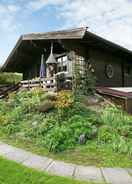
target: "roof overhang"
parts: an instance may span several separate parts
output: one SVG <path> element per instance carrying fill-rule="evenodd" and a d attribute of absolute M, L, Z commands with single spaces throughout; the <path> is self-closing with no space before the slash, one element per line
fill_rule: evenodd
<path fill-rule="evenodd" d="M 85 46 L 89 47 L 89 46 L 93 47 L 107 50 L 115 54 L 118 54 L 122 56 L 122 57 L 126 57 L 130 59 L 131 61 L 132 57 L 132 51 L 129 50 L 109 41 L 100 37 L 95 34 L 92 33 L 87 30 L 87 27 L 83 27 L 81 28 L 58 31 L 43 33 L 34 33 L 22 35 L 19 39 L 14 48 L 8 57 L 1 69 L 2 71 L 21 72 L 25 69 L 25 66 L 32 64 L 33 60 L 43 53 L 45 48 L 48 55 L 50 52 L 50 46 L 52 41 L 54 44 L 54 52 L 59 54 L 63 52 L 64 52 L 63 43 L 63 42 L 68 41 L 72 41 L 70 42 L 75 43 L 77 42 L 82 44 Z"/>

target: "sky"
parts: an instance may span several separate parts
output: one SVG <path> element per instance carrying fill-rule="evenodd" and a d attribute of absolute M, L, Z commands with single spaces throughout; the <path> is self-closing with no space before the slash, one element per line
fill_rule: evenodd
<path fill-rule="evenodd" d="M 83 26 L 87 26 L 91 32 L 95 33 L 107 39 L 127 48 L 127 49 L 132 50 L 132 0 L 0 0 L 0 66 L 4 63 L 6 59 L 15 45 L 20 35 L 28 33 L 37 32 L 44 32 L 65 29 L 70 28 L 74 28 Z"/>

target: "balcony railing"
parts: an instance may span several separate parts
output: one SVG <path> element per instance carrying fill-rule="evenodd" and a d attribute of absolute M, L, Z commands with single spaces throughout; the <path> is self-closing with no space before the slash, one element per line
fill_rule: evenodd
<path fill-rule="evenodd" d="M 56 91 L 57 89 L 56 81 L 54 77 L 50 78 L 44 78 L 42 79 L 38 78 L 40 79 L 25 80 L 21 81 L 21 87 L 23 88 L 27 88 L 29 89 L 39 87 L 43 88 L 45 91 Z"/>

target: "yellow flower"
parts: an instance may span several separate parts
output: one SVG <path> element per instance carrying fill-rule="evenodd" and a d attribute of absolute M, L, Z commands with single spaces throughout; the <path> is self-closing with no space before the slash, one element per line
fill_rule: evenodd
<path fill-rule="evenodd" d="M 72 105 L 73 102 L 72 93 L 68 91 L 60 91 L 59 93 L 58 91 L 57 100 L 55 104 L 56 107 L 60 109 L 63 109 L 68 107 Z"/>

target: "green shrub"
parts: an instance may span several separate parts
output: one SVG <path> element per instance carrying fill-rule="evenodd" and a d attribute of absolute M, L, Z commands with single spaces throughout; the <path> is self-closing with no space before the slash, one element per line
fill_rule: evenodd
<path fill-rule="evenodd" d="M 132 116 L 130 116 L 125 112 L 121 109 L 116 107 L 117 106 L 112 105 L 114 106 L 109 106 L 104 109 L 103 110 L 101 114 L 100 121 L 102 121 L 102 123 L 110 125 L 113 127 L 117 128 L 117 127 L 119 128 L 120 126 L 129 125 L 132 123 Z"/>
<path fill-rule="evenodd" d="M 44 135 L 46 134 L 51 130 L 55 127 L 54 126 L 58 125 L 57 121 L 57 117 L 54 116 L 56 115 L 51 116 L 53 115 L 49 116 L 48 116 L 44 118 L 42 122 L 38 125 L 38 134 L 42 136 L 46 136 Z"/>
<path fill-rule="evenodd" d="M 99 147 L 108 146 L 112 150 L 116 152 L 128 154 L 132 155 L 132 127 L 131 125 L 132 121 L 132 117 L 125 113 L 120 109 L 114 106 L 107 107 L 99 114 L 89 109 L 81 100 L 73 101 L 72 94 L 68 94 L 65 92 L 60 93 L 61 100 L 53 94 L 43 92 L 41 89 L 34 89 L 29 91 L 21 91 L 17 93 L 18 94 L 13 93 L 9 95 L 9 99 L 0 100 L 0 127 L 1 131 L 9 135 L 13 136 L 19 134 L 25 138 L 45 147 L 50 151 L 57 152 L 72 148 L 73 148 L 79 144 L 79 139 L 80 135 L 84 134 L 86 139 L 86 143 L 93 140 L 97 142 Z M 60 108 L 64 111 L 58 119 L 58 108 Z"/>
<path fill-rule="evenodd" d="M 14 123 L 9 123 L 5 128 L 4 126 L 4 130 L 8 135 L 15 134 L 15 133 L 20 131 L 20 129 L 19 125 L 18 125 Z"/>
<path fill-rule="evenodd" d="M 42 140 L 43 138 L 48 132 L 49 131 L 56 125 L 56 121 L 55 117 L 51 116 L 43 116 L 43 112 L 42 114 L 36 115 L 32 115 L 32 119 L 31 119 L 27 122 L 25 124 L 24 131 L 25 131 L 27 136 L 32 137 L 41 137 Z"/>
<path fill-rule="evenodd" d="M 104 143 L 109 144 L 110 147 L 116 152 L 132 154 L 132 148 L 131 150 L 132 144 L 132 116 L 129 115 L 125 112 L 115 106 L 110 106 L 112 107 L 106 107 L 103 111 L 101 115 L 100 120 L 104 125 L 99 130 L 98 136 L 98 140 L 101 144 Z"/>
<path fill-rule="evenodd" d="M 4 118 L 7 118 L 8 122 L 4 128 L 8 134 L 13 134 L 20 131 L 25 133 L 24 135 L 29 138 L 33 138 L 37 143 L 41 144 L 49 149 L 49 151 L 53 151 L 57 152 L 73 147 L 78 144 L 78 139 L 81 134 L 85 134 L 88 140 L 94 135 L 97 130 L 96 126 L 96 117 L 94 113 L 87 108 L 83 108 L 81 104 L 77 103 L 78 104 L 73 104 L 64 109 L 64 113 L 61 121 L 61 125 L 58 121 L 58 114 L 54 111 L 50 111 L 50 113 L 45 113 L 54 107 L 54 97 L 52 102 L 50 99 L 49 94 L 45 94 L 39 93 L 35 91 L 23 91 L 15 95 L 15 94 L 10 95 L 8 102 L 4 102 L 5 109 L 8 109 L 8 113 L 4 114 Z M 33 112 L 39 106 L 39 112 Z M 42 111 L 43 113 L 38 113 Z M 66 115 L 69 114 L 69 116 Z"/>
<path fill-rule="evenodd" d="M 46 145 L 49 150 L 50 151 L 57 152 L 62 151 L 66 149 L 71 148 L 75 145 L 75 141 L 74 141 L 71 129 L 67 128 L 69 127 L 62 126 L 60 127 L 56 126 L 49 132 L 48 133 L 45 138 L 45 147 Z"/>
<path fill-rule="evenodd" d="M 105 125 L 103 127 L 102 125 L 99 129 L 98 134 L 98 142 L 101 143 L 111 143 L 113 139 L 113 138 L 115 135 L 115 133 L 111 126 Z"/>
<path fill-rule="evenodd" d="M 93 124 L 96 122 L 92 121 L 92 115 L 91 117 L 87 117 L 87 118 L 77 115 L 74 115 L 73 117 L 68 120 L 69 127 L 72 129 L 74 136 L 74 137 L 76 140 L 77 142 L 79 138 L 79 137 L 81 134 L 85 134 L 86 138 L 90 138 L 94 136 L 97 131 L 97 129 L 95 125 Z"/>
<path fill-rule="evenodd" d="M 75 115 L 67 121 L 63 121 L 61 125 L 54 119 L 45 119 L 39 126 L 39 135 L 41 138 L 39 139 L 39 143 L 40 143 L 49 149 L 49 151 L 53 151 L 56 152 L 75 147 L 79 142 L 78 141 L 81 134 L 85 134 L 87 140 L 91 138 L 97 131 L 96 127 L 92 123 L 89 119 L 84 118 L 78 115 Z"/>
<path fill-rule="evenodd" d="M 7 116 L 3 115 L 1 115 L 0 118 L 0 126 L 2 126 L 7 125 L 9 121 Z"/>
<path fill-rule="evenodd" d="M 22 74 L 16 73 L 12 73 L 0 72 L 0 84 L 16 84 L 22 80 Z"/>
<path fill-rule="evenodd" d="M 127 125 L 123 124 L 125 125 L 118 127 L 118 129 L 117 129 L 120 135 L 126 137 L 128 137 L 132 139 L 132 125 L 129 125 L 125 124 Z"/>

